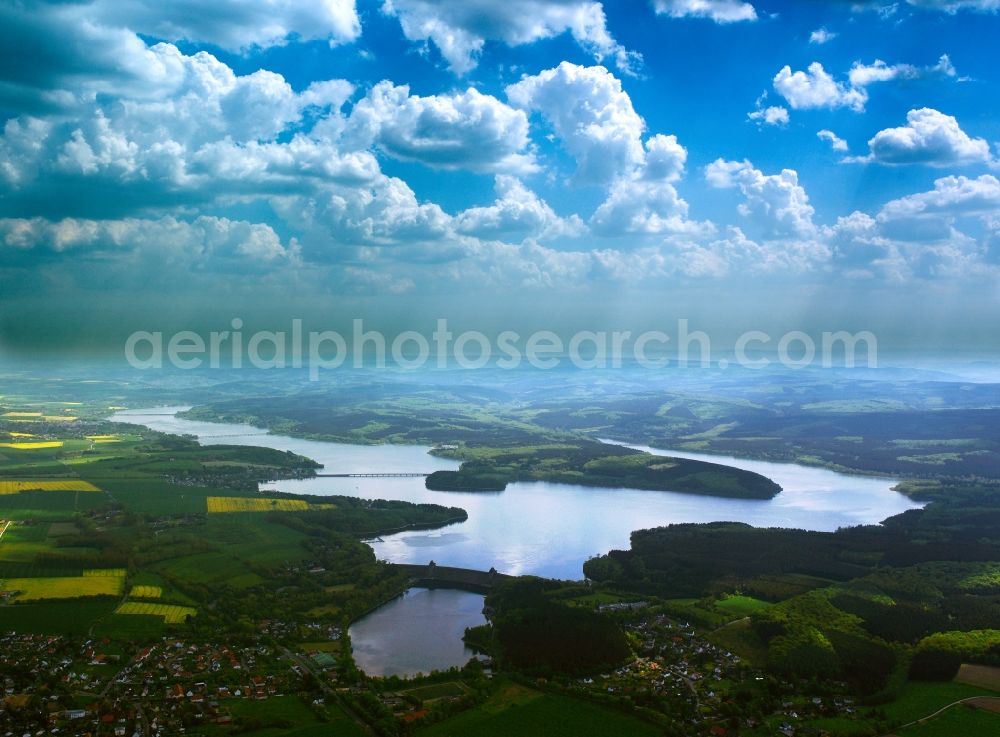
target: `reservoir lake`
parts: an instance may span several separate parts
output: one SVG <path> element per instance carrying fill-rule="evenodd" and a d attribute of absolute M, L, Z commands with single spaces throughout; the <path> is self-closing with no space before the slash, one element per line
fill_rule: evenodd
<path fill-rule="evenodd" d="M 583 561 L 613 549 L 628 549 L 631 531 L 681 522 L 741 521 L 756 526 L 832 531 L 842 526 L 874 523 L 921 505 L 892 490 L 895 479 L 844 474 L 816 467 L 627 445 L 650 453 L 719 463 L 763 474 L 783 488 L 772 500 L 735 499 L 670 492 L 532 482 L 511 483 L 504 492 L 441 492 L 426 490 L 423 477 L 385 478 L 314 478 L 262 484 L 262 488 L 300 494 L 353 496 L 368 499 L 393 499 L 460 507 L 468 511 L 468 520 L 435 530 L 406 531 L 369 542 L 378 557 L 392 562 L 425 564 L 431 560 L 441 565 L 565 579 L 581 580 Z M 481 595 L 461 591 L 413 589 L 353 624 L 350 631 L 356 661 L 363 670 L 374 675 L 407 675 L 464 664 L 471 655 L 459 638 L 466 627 L 484 623 Z M 423 473 L 459 467 L 459 462 L 429 455 L 430 447 L 410 445 L 354 445 L 289 437 L 248 425 L 190 420 L 175 416 L 188 406 L 119 411 L 110 420 L 142 425 L 161 432 L 193 435 L 203 444 L 257 445 L 300 454 L 323 464 L 322 473 Z"/>

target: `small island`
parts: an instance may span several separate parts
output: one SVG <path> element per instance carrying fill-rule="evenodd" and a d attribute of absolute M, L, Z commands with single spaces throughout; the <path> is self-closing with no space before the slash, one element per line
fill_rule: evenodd
<path fill-rule="evenodd" d="M 764 475 L 715 463 L 655 455 L 624 447 L 592 442 L 583 442 L 578 444 L 561 443 L 503 448 L 452 446 L 436 450 L 437 455 L 462 460 L 462 466 L 456 471 L 437 471 L 426 477 L 426 488 L 438 491 L 463 491 L 502 492 L 509 483 L 517 481 L 542 481 L 600 487 L 671 491 L 732 498 L 772 499 L 782 488 Z"/>

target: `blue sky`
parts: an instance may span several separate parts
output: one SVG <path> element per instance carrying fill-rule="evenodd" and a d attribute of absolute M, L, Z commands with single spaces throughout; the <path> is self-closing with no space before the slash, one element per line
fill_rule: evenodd
<path fill-rule="evenodd" d="M 692 315 L 715 325 L 769 321 L 788 327 L 879 327 L 908 345 L 997 347 L 989 322 L 997 315 L 1000 266 L 999 0 L 901 0 L 897 2 L 761 2 L 737 0 L 390 0 L 287 0 L 153 3 L 148 0 L 82 0 L 73 3 L 12 1 L 0 13 L 0 341 L 84 330 L 96 335 L 125 320 L 227 320 L 239 311 L 358 314 L 403 323 L 432 313 L 485 318 L 647 321 Z"/>

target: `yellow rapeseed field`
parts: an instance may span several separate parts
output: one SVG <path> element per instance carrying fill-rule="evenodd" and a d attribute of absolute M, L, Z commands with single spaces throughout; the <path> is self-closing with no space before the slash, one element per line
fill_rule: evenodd
<path fill-rule="evenodd" d="M 162 595 L 162 588 L 158 586 L 148 585 L 134 585 L 130 591 L 129 596 L 133 598 L 159 599 Z"/>
<path fill-rule="evenodd" d="M 4 417 L 19 418 L 25 418 L 42 417 L 42 412 L 15 412 L 11 411 L 3 414 Z"/>
<path fill-rule="evenodd" d="M 58 448 L 64 445 L 63 441 L 40 441 L 38 442 L 1 443 L 0 448 L 4 448 L 22 450 L 32 450 Z"/>
<path fill-rule="evenodd" d="M 176 624 L 183 623 L 187 616 L 195 616 L 197 612 L 196 608 L 183 606 L 143 602 L 125 602 L 115 610 L 115 614 L 132 615 L 145 615 L 162 616 L 166 624 Z"/>
<path fill-rule="evenodd" d="M 307 510 L 310 506 L 304 501 L 300 500 L 247 497 L 223 497 L 209 496 L 207 500 L 207 512 L 213 513 L 252 512 L 283 511 L 298 511 Z"/>
<path fill-rule="evenodd" d="M 15 600 L 22 601 L 49 599 L 63 599 L 105 595 L 120 596 L 124 586 L 124 577 L 100 576 L 80 576 L 78 577 L 49 577 L 11 578 L 0 580 L 0 590 L 21 592 L 15 596 Z"/>
<path fill-rule="evenodd" d="M 93 577 L 100 578 L 104 577 L 117 578 L 124 578 L 126 574 L 126 570 L 123 568 L 110 568 L 106 569 L 86 569 L 82 572 L 83 577 Z"/>
<path fill-rule="evenodd" d="M 85 481 L 76 479 L 68 479 L 64 480 L 0 480 L 0 495 L 13 494 L 28 490 L 59 491 L 73 491 L 96 492 L 101 491 L 97 487 Z"/>

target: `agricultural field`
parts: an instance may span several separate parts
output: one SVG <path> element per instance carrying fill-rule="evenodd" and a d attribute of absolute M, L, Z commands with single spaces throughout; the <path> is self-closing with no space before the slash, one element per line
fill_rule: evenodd
<path fill-rule="evenodd" d="M 162 617 L 165 624 L 180 624 L 185 622 L 188 617 L 196 616 L 197 608 L 160 603 L 142 602 L 130 602 L 122 603 L 115 611 L 116 615 L 141 615 Z"/>
<path fill-rule="evenodd" d="M 224 553 L 210 552 L 169 559 L 157 565 L 156 571 L 193 584 L 224 585 L 236 589 L 247 588 L 261 583 L 263 579 L 251 570 L 241 561 Z"/>
<path fill-rule="evenodd" d="M 960 704 L 927 721 L 899 731 L 900 737 L 955 737 L 959 735 L 974 737 L 1000 734 L 1000 714 L 971 706 Z"/>
<path fill-rule="evenodd" d="M 97 492 L 101 490 L 89 482 L 77 479 L 68 479 L 64 480 L 0 480 L 0 494 L 15 494 L 25 491 L 74 491 Z"/>
<path fill-rule="evenodd" d="M 225 703 L 225 707 L 235 719 L 241 719 L 262 726 L 246 733 L 255 737 L 328 737 L 333 734 L 339 737 L 364 737 L 367 733 L 340 709 L 332 704 L 324 706 L 324 721 L 320 721 L 314 711 L 297 696 L 278 696 L 262 701 L 245 699 L 231 700 Z M 232 728 L 214 725 L 202 725 L 188 730 L 188 735 L 220 736 L 232 734 Z"/>
<path fill-rule="evenodd" d="M 955 682 L 994 690 L 1000 693 L 1000 668 L 981 665 L 963 664 L 955 678 Z"/>
<path fill-rule="evenodd" d="M 424 702 L 427 702 L 445 698 L 459 697 L 468 692 L 461 682 L 455 681 L 448 681 L 441 683 L 436 683 L 405 690 L 400 693 L 417 698 Z"/>
<path fill-rule="evenodd" d="M 950 704 L 967 698 L 979 696 L 996 696 L 997 692 L 975 686 L 952 682 L 909 682 L 904 687 L 900 695 L 893 701 L 883 707 L 889 719 L 898 723 L 907 723 L 921 719 Z"/>
<path fill-rule="evenodd" d="M 162 587 L 149 585 L 137 585 L 131 587 L 129 594 L 129 598 L 136 599 L 161 599 L 163 592 Z"/>
<path fill-rule="evenodd" d="M 64 445 L 63 441 L 38 441 L 36 442 L 23 442 L 7 443 L 9 442 L 0 443 L 0 448 L 16 450 L 39 450 L 60 448 Z"/>
<path fill-rule="evenodd" d="M 26 634 L 44 634 L 85 635 L 95 622 L 108 616 L 113 610 L 116 604 L 113 600 L 106 598 L 93 598 L 91 599 L 57 600 L 47 600 L 0 607 L 0 632 L 14 631 Z"/>
<path fill-rule="evenodd" d="M 108 498 L 105 494 L 47 491 L 25 491 L 14 494 L 0 494 L 0 517 L 23 520 L 28 519 L 38 520 L 42 519 L 63 520 L 77 512 L 83 512 L 101 507 L 107 503 Z"/>
<path fill-rule="evenodd" d="M 0 580 L 0 588 L 6 591 L 16 591 L 21 592 L 13 597 L 15 601 L 33 601 L 47 599 L 65 599 L 102 596 L 119 596 L 124 590 L 124 577 L 116 576 L 51 576 L 49 577 L 11 578 Z"/>
<path fill-rule="evenodd" d="M 753 597 L 740 595 L 728 595 L 714 602 L 714 608 L 719 611 L 738 617 L 743 617 L 750 616 L 770 608 L 771 604 L 767 602 Z"/>
<path fill-rule="evenodd" d="M 206 500 L 208 513 L 231 513 L 254 512 L 289 511 L 304 511 L 310 508 L 307 502 L 301 500 L 248 497 L 229 497 L 209 496 Z"/>
<path fill-rule="evenodd" d="M 661 734 L 661 730 L 632 716 L 564 696 L 543 693 L 518 686 L 509 686 L 481 706 L 418 732 L 423 737 L 463 737 L 470 734 L 479 737 L 504 737 L 509 734 L 524 737 L 605 737 L 609 735 L 628 735 L 632 737 L 650 737 Z"/>

